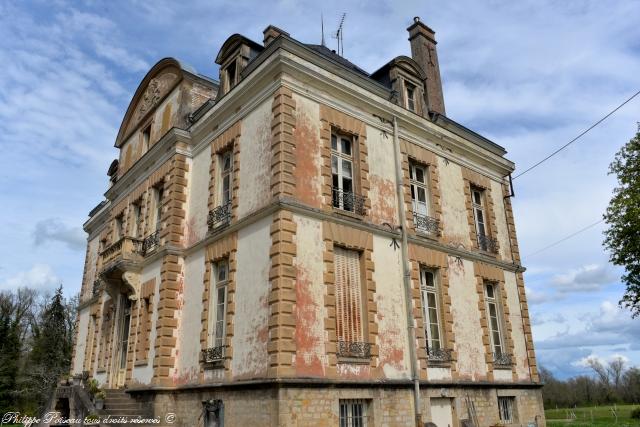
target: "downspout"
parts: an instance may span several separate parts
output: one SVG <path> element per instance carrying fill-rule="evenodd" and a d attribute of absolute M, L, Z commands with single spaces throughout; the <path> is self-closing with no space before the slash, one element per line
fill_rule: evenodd
<path fill-rule="evenodd" d="M 405 306 L 407 318 L 407 325 L 409 340 L 409 349 L 411 364 L 411 374 L 414 385 L 414 410 L 416 426 L 422 426 L 422 421 L 420 397 L 420 389 L 417 358 L 416 351 L 416 335 L 413 316 L 412 296 L 411 287 L 411 268 L 409 263 L 407 233 L 406 228 L 406 217 L 404 195 L 404 188 L 402 172 L 402 163 L 401 152 L 398 135 L 397 116 L 393 115 L 393 135 L 395 166 L 396 177 L 397 187 L 396 185 L 401 236 L 401 255 L 403 271 L 403 282 L 405 294 Z"/>

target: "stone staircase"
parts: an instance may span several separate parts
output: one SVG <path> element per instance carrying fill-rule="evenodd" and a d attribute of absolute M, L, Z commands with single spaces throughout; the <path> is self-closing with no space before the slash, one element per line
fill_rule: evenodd
<path fill-rule="evenodd" d="M 105 389 L 106 396 L 103 410 L 98 411 L 103 417 L 107 415 L 113 418 L 122 417 L 134 417 L 139 416 L 146 418 L 149 414 L 149 409 L 142 402 L 138 402 L 135 398 L 131 397 L 124 389 Z"/>

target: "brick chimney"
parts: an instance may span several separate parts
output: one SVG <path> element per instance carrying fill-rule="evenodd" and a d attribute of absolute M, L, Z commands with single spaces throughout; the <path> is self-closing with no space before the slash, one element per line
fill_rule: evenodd
<path fill-rule="evenodd" d="M 435 32 L 421 21 L 419 17 L 415 17 L 414 22 L 407 30 L 409 33 L 409 39 L 411 47 L 412 58 L 422 67 L 427 76 L 425 84 L 425 99 L 427 107 L 430 112 L 435 112 L 445 115 L 445 110 L 444 101 L 436 47 Z"/>
<path fill-rule="evenodd" d="M 265 47 L 278 37 L 278 36 L 282 34 L 288 36 L 290 34 L 281 29 L 272 25 L 269 25 L 263 32 L 264 37 L 263 42 L 263 43 Z"/>

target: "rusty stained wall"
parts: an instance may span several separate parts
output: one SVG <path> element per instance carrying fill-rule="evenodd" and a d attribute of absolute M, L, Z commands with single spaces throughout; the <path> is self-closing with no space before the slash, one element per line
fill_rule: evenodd
<path fill-rule="evenodd" d="M 407 331 L 407 319 L 403 286 L 401 254 L 399 249 L 395 250 L 390 244 L 390 238 L 374 235 L 373 240 L 374 249 L 372 258 L 375 265 L 374 278 L 376 285 L 375 301 L 377 306 L 376 320 L 378 327 L 379 365 L 386 379 L 410 379 L 409 341 Z"/>
<path fill-rule="evenodd" d="M 91 306 L 86 306 L 78 315 L 78 329 L 77 340 L 75 344 L 75 353 L 71 371 L 74 374 L 78 374 L 82 373 L 84 361 L 87 337 L 91 308 Z"/>
<path fill-rule="evenodd" d="M 505 291 L 504 295 L 506 296 L 509 309 L 509 318 L 512 328 L 512 338 L 514 345 L 514 361 L 516 365 L 516 373 L 518 380 L 530 380 L 529 366 L 526 347 L 526 339 L 523 327 L 523 323 L 515 273 L 505 271 Z"/>
<path fill-rule="evenodd" d="M 394 149 L 392 135 L 386 134 L 379 130 L 367 125 L 367 135 L 366 142 L 368 150 L 368 156 L 370 188 L 368 196 L 371 201 L 371 208 L 370 212 L 371 222 L 377 225 L 381 225 L 386 222 L 390 224 L 399 224 L 397 206 L 397 197 L 396 186 Z"/>
<path fill-rule="evenodd" d="M 181 315 L 178 332 L 176 373 L 174 374 L 173 381 L 175 385 L 181 385 L 193 383 L 197 383 L 200 366 L 199 358 L 200 352 L 200 342 L 201 314 L 203 309 L 202 298 L 204 287 L 203 279 L 205 270 L 205 248 L 201 249 L 185 258 L 185 276 L 182 296 Z"/>
<path fill-rule="evenodd" d="M 464 184 L 461 167 L 452 162 L 445 161 L 442 157 L 438 157 L 438 169 L 440 181 L 440 188 L 443 217 L 443 239 L 445 242 L 463 246 L 467 249 L 471 249 L 470 234 L 467 209 L 465 201 Z"/>
<path fill-rule="evenodd" d="M 232 344 L 233 353 L 232 364 L 232 374 L 235 379 L 266 377 L 268 364 L 268 356 L 267 352 L 269 308 L 268 298 L 269 290 L 270 250 L 271 244 L 270 227 L 273 219 L 269 216 L 238 230 L 238 239 L 237 264 L 235 300 L 234 326 Z"/>
<path fill-rule="evenodd" d="M 270 187 L 271 169 L 271 123 L 272 115 L 271 106 L 272 100 L 268 99 L 242 119 L 242 129 L 240 139 L 240 171 L 238 217 L 240 219 L 264 206 L 269 202 L 271 193 Z"/>
<path fill-rule="evenodd" d="M 141 283 L 144 283 L 155 278 L 156 282 L 153 298 L 153 312 L 150 320 L 152 323 L 149 338 L 150 346 L 147 359 L 149 361 L 147 365 L 142 365 L 134 366 L 132 373 L 132 382 L 140 384 L 150 385 L 153 377 L 153 361 L 155 357 L 155 350 L 156 328 L 158 314 L 157 311 L 159 300 L 160 272 L 161 271 L 162 259 L 158 259 L 149 265 L 145 267 L 141 275 Z"/>
<path fill-rule="evenodd" d="M 295 114 L 296 120 L 296 126 L 294 130 L 296 166 L 294 172 L 296 182 L 295 197 L 303 203 L 316 208 L 321 208 L 323 204 L 322 195 L 322 189 L 321 166 L 322 166 L 320 132 L 319 104 L 294 92 L 293 99 L 296 104 Z"/>
<path fill-rule="evenodd" d="M 325 349 L 325 343 L 328 339 L 328 335 L 325 329 L 324 320 L 327 316 L 324 305 L 325 289 L 323 271 L 324 267 L 323 258 L 324 244 L 322 234 L 322 222 L 317 220 L 298 215 L 294 215 L 293 219 L 297 227 L 295 238 L 297 252 L 294 264 L 297 270 L 296 287 L 296 303 L 294 312 L 296 323 L 295 340 L 297 352 L 295 362 L 296 375 L 310 377 L 321 377 L 325 375 L 328 362 Z"/>
<path fill-rule="evenodd" d="M 211 148 L 209 143 L 206 148 L 195 155 L 190 164 L 191 177 L 188 181 L 187 219 L 185 226 L 185 247 L 189 247 L 200 241 L 206 236 L 208 229 L 207 221 L 208 213 L 208 199 L 206 196 L 209 191 L 209 185 L 210 181 L 209 172 L 211 160 Z"/>
<path fill-rule="evenodd" d="M 184 85 L 178 85 L 156 108 L 152 115 L 151 121 L 147 120 L 139 124 L 139 126 L 145 126 L 150 123 L 152 124 L 149 148 L 163 136 L 177 122 L 177 117 L 176 113 L 179 111 L 180 93 Z M 121 176 L 145 153 L 142 141 L 141 133 L 142 127 L 133 132 L 122 146 L 120 150 L 118 177 Z"/>
<path fill-rule="evenodd" d="M 449 292 L 451 299 L 451 307 L 453 318 L 453 329 L 455 336 L 455 349 L 458 355 L 457 370 L 461 380 L 477 380 L 486 379 L 487 373 L 487 368 L 485 360 L 485 349 L 482 339 L 482 330 L 480 321 L 479 300 L 476 290 L 476 278 L 474 273 L 473 262 L 448 256 L 449 278 Z"/>

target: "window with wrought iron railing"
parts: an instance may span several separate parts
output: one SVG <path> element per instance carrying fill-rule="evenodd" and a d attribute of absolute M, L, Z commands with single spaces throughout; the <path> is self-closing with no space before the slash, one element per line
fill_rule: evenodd
<path fill-rule="evenodd" d="M 332 203 L 333 207 L 342 210 L 355 213 L 359 215 L 364 215 L 364 208 L 365 200 L 363 196 L 356 194 L 356 189 L 354 183 L 354 141 L 353 137 L 332 133 L 331 138 L 331 157 L 332 179 Z"/>
<path fill-rule="evenodd" d="M 364 399 L 341 399 L 339 402 L 340 427 L 367 427 L 369 416 L 369 401 Z"/>

